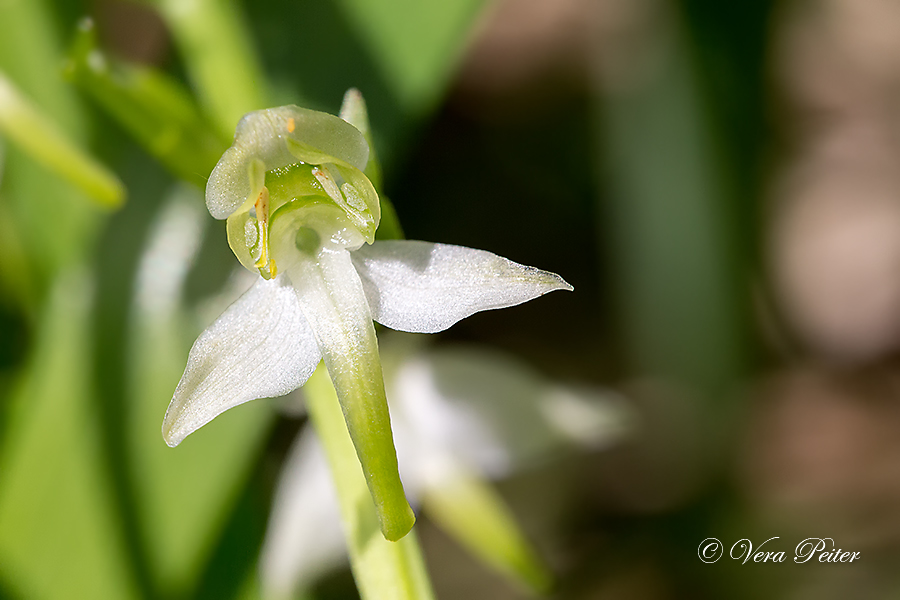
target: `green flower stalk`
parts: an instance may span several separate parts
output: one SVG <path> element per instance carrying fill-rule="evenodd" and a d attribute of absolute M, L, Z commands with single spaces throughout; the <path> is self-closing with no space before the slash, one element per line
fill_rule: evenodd
<path fill-rule="evenodd" d="M 164 418 L 163 437 L 171 447 L 225 410 L 253 399 L 283 395 L 304 384 L 322 359 L 331 378 L 372 497 L 384 536 L 393 542 L 405 536 L 415 521 L 400 480 L 373 320 L 396 330 L 435 333 L 478 311 L 515 305 L 554 290 L 572 288 L 556 274 L 524 266 L 487 252 L 456 246 L 397 240 L 374 242 L 380 219 L 379 197 L 364 172 L 369 158 L 369 145 L 360 130 L 337 116 L 291 106 L 251 112 L 239 122 L 233 143 L 211 173 L 206 192 L 206 203 L 213 217 L 227 220 L 228 242 L 241 264 L 260 275 L 258 282 L 199 337 L 190 353 L 187 366 Z"/>

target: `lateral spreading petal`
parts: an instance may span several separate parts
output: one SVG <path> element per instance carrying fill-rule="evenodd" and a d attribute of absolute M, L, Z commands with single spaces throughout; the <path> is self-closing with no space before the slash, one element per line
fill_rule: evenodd
<path fill-rule="evenodd" d="M 555 290 L 573 290 L 571 286 L 556 274 L 516 263 L 489 252 L 460 246 L 403 240 L 389 240 L 362 247 L 350 254 L 361 278 L 374 320 L 392 329 L 417 333 L 435 333 L 448 328 L 460 320 L 480 311 L 514 306 Z"/>
<path fill-rule="evenodd" d="M 301 386 L 311 376 L 321 357 L 313 332 L 300 309 L 295 292 L 285 277 L 267 281 L 261 279 L 232 305 L 207 329 L 198 337 L 189 354 L 187 366 L 166 413 L 162 430 L 167 444 L 174 447 L 188 435 L 226 410 L 250 400 L 283 395 Z"/>

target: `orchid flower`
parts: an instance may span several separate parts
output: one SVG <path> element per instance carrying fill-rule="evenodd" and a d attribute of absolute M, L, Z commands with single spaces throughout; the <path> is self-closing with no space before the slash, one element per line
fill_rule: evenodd
<path fill-rule="evenodd" d="M 634 430 L 636 418 L 625 399 L 611 390 L 566 386 L 547 380 L 526 365 L 497 352 L 471 347 L 431 349 L 413 336 L 393 334 L 383 344 L 386 384 L 394 424 L 401 473 L 412 503 L 422 505 L 426 513 L 440 526 L 491 565 L 514 580 L 540 590 L 549 578 L 513 522 L 503 523 L 505 510 L 493 511 L 491 505 L 459 491 L 473 489 L 473 484 L 491 495 L 489 486 L 478 481 L 503 478 L 572 450 L 599 450 L 619 442 Z M 260 578 L 265 599 L 294 598 L 323 574 L 345 563 L 347 555 L 333 483 L 316 432 L 307 426 L 297 437 L 282 470 L 260 558 Z M 457 509 L 447 511 L 447 503 L 453 503 Z"/>
<path fill-rule="evenodd" d="M 380 218 L 379 196 L 364 172 L 369 158 L 369 145 L 361 131 L 342 118 L 290 105 L 248 113 L 238 124 L 234 141 L 211 173 L 206 190 L 206 204 L 213 217 L 227 220 L 228 243 L 241 264 L 260 276 L 254 286 L 224 312 L 194 343 L 182 378 L 167 409 L 162 429 L 165 441 L 172 447 L 222 412 L 250 400 L 283 395 L 303 385 L 322 359 L 332 379 L 386 539 L 397 540 L 407 533 L 416 519 L 402 492 L 373 320 L 396 330 L 425 333 L 439 332 L 477 311 L 513 306 L 551 291 L 572 288 L 558 275 L 518 264 L 483 250 L 417 241 L 374 241 Z"/>

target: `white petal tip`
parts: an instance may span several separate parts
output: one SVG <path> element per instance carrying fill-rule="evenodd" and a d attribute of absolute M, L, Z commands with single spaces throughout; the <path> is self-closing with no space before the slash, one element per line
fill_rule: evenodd
<path fill-rule="evenodd" d="M 548 292 L 560 290 L 567 291 L 571 292 L 574 291 L 574 287 L 559 276 L 554 274 L 552 274 L 554 281 L 550 284 L 551 288 L 546 291 Z"/>
<path fill-rule="evenodd" d="M 562 277 L 552 272 L 530 267 L 525 267 L 532 272 L 528 274 L 528 278 L 535 284 L 544 288 L 539 295 L 543 295 L 557 290 L 574 291 L 574 287 L 563 279 Z"/>
<path fill-rule="evenodd" d="M 169 447 L 174 448 L 184 441 L 186 437 L 198 429 L 205 423 L 191 423 L 187 418 L 186 412 L 183 405 L 179 406 L 176 402 L 178 395 L 177 389 L 176 394 L 166 412 L 163 421 L 161 431 L 163 439 Z"/>
<path fill-rule="evenodd" d="M 162 436 L 165 442 L 169 447 L 174 448 L 180 444 L 186 436 L 175 430 L 175 423 L 171 423 L 169 419 L 165 419 L 162 428 Z"/>

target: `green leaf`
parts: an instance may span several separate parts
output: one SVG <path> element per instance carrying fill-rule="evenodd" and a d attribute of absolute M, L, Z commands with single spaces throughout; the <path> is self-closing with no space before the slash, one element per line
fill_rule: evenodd
<path fill-rule="evenodd" d="M 180 49 L 191 80 L 203 106 L 213 119 L 222 135 L 230 137 L 237 123 L 245 113 L 267 107 L 265 79 L 250 35 L 244 24 L 246 20 L 233 0 L 149 0 L 150 4 L 156 6 L 169 26 Z"/>
<path fill-rule="evenodd" d="M 512 579 L 540 593 L 547 593 L 552 583 L 552 576 L 518 527 L 514 517 L 501 497 L 490 485 L 459 462 L 449 467 L 439 485 L 429 487 L 422 495 L 423 508 L 433 520 L 460 543 L 485 562 Z"/>
<path fill-rule="evenodd" d="M 105 55 L 97 46 L 94 25 L 90 19 L 84 19 L 80 24 L 65 67 L 66 76 L 96 101 L 151 154 L 177 177 L 203 188 L 210 172 L 227 146 L 231 134 L 219 136 L 200 114 L 188 91 L 171 78 L 156 70 L 115 61 Z"/>
<path fill-rule="evenodd" d="M 35 317 L 38 294 L 34 274 L 29 267 L 26 249 L 20 232 L 16 226 L 15 220 L 8 206 L 0 202 L 0 287 L 4 301 L 10 300 L 16 304 L 17 308 L 29 317 Z"/>
<path fill-rule="evenodd" d="M 45 114 L 21 93 L 0 70 L 0 131 L 33 159 L 76 186 L 103 207 L 118 207 L 124 199 L 125 191 L 122 183 L 114 174 L 87 154 L 63 133 L 50 116 Z"/>
<path fill-rule="evenodd" d="M 82 193 L 61 179 L 46 176 L 44 169 L 11 146 L 5 158 L 2 193 L 28 261 L 27 267 L 33 274 L 39 290 L 47 277 L 63 267 L 74 265 L 85 258 L 90 239 L 99 223 L 97 210 Z M 35 0 L 27 2 L 0 2 L 0 67 L 14 84 L 44 113 L 52 116 L 66 136 L 83 144 L 86 137 L 85 119 L 73 90 L 58 76 L 62 56 L 49 11 L 44 0 Z"/>
<path fill-rule="evenodd" d="M 166 407 L 181 376 L 192 341 L 200 331 L 181 302 L 181 290 L 199 243 L 202 230 L 208 220 L 198 191 L 186 187 L 177 191 L 161 212 L 142 259 L 133 314 L 129 374 L 129 406 L 127 428 L 140 527 L 157 587 L 167 595 L 179 596 L 192 591 L 266 439 L 273 416 L 269 402 L 253 402 L 220 416 L 173 450 L 165 444 L 159 431 Z"/>
<path fill-rule="evenodd" d="M 440 2 L 423 2 L 416 0 L 341 0 L 341 4 L 348 19 L 357 31 L 403 107 L 413 114 L 421 114 L 433 106 L 441 96 L 454 66 L 461 54 L 472 24 L 480 9 L 484 4 L 483 0 L 447 0 Z"/>
<path fill-rule="evenodd" d="M 354 575 L 362 600 L 426 600 L 434 597 L 415 531 L 411 532 L 397 542 L 387 541 L 382 535 L 372 499 L 346 426 L 338 399 L 324 366 L 320 364 L 317 370 L 304 387 L 310 416 L 327 456 L 340 502 L 340 509 Z"/>
<path fill-rule="evenodd" d="M 74 597 L 117 600 L 139 597 L 112 498 L 111 483 L 104 468 L 96 406 L 92 401 L 88 375 L 91 371 L 88 324 L 91 281 L 84 272 L 69 273 L 59 278 L 43 316 L 35 351 L 19 390 L 15 391 L 7 436 L 0 451 L 0 578 L 9 584 L 20 597 L 37 600 L 66 600 Z"/>
<path fill-rule="evenodd" d="M 713 131 L 685 33 L 672 19 L 672 30 L 665 32 L 659 54 L 665 61 L 647 77 L 635 78 L 636 84 L 617 91 L 604 100 L 601 142 L 608 156 L 609 165 L 604 167 L 611 180 L 611 207 L 603 209 L 610 215 L 608 231 L 614 245 L 611 253 L 619 279 L 616 286 L 630 357 L 638 371 L 671 378 L 701 387 L 718 397 L 723 386 L 732 386 L 744 360 L 738 296 L 744 293 L 744 283 L 731 275 L 743 271 L 735 265 L 737 245 L 733 197 L 729 198 L 719 149 L 713 144 Z"/>

